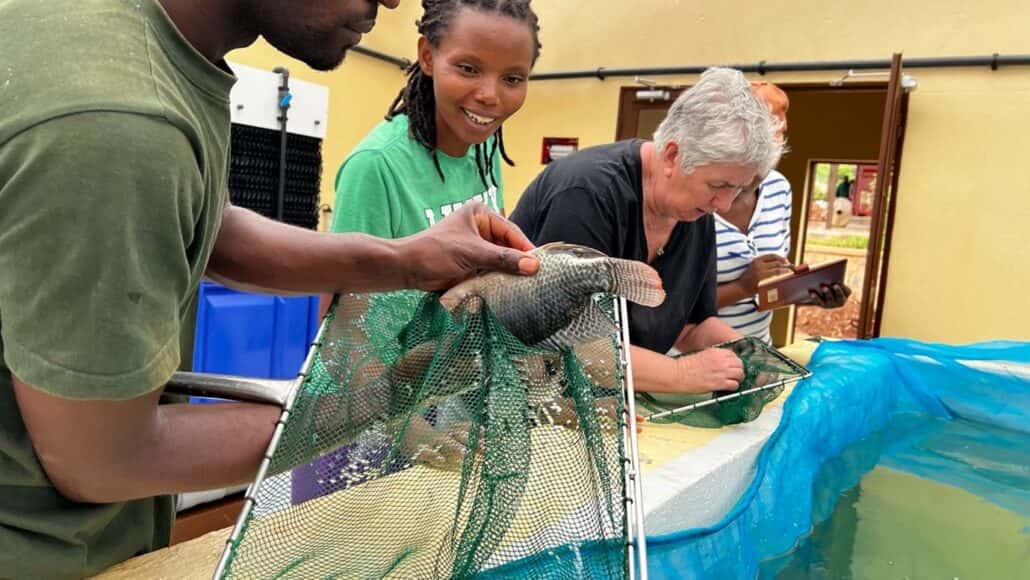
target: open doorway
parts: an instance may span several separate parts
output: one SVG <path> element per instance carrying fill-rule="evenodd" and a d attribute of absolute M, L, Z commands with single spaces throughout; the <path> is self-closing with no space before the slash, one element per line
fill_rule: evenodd
<path fill-rule="evenodd" d="M 798 308 L 795 318 L 795 340 L 816 336 L 836 338 L 857 338 L 871 226 L 871 218 L 877 168 L 876 160 L 861 161 L 812 161 L 809 166 L 807 199 L 808 204 L 804 243 L 800 260 L 809 266 L 843 258 L 848 260 L 845 283 L 854 291 L 845 305 L 839 309 Z"/>
<path fill-rule="evenodd" d="M 860 245 L 859 234 L 854 240 L 824 242 L 827 237 L 836 237 L 835 227 L 809 230 L 810 205 L 819 191 L 825 197 L 829 188 L 833 188 L 834 201 L 841 176 L 848 173 L 858 191 L 849 194 L 849 203 L 859 206 L 853 222 L 856 227 L 865 224 L 866 250 L 856 246 L 854 260 L 849 257 L 848 272 L 851 288 L 859 295 L 845 308 L 870 311 L 877 320 L 883 303 L 861 292 L 866 281 L 850 277 L 865 270 L 867 256 L 875 250 L 869 239 L 869 229 L 875 226 L 875 200 L 876 173 L 882 145 L 889 85 L 885 82 L 864 82 L 835 86 L 825 83 L 779 84 L 790 98 L 788 143 L 789 149 L 777 168 L 786 177 L 792 188 L 791 258 L 792 263 L 815 262 L 816 248 L 836 243 Z M 628 86 L 621 90 L 616 139 L 650 137 L 672 102 L 686 88 L 681 86 L 650 87 Z M 802 335 L 815 334 L 823 336 L 869 336 L 847 310 L 832 318 L 817 323 L 815 319 L 826 313 L 815 307 L 791 307 L 775 311 L 771 331 L 774 345 L 781 346 L 794 342 L 796 328 Z M 807 257 L 809 234 L 813 239 L 812 259 Z M 887 248 L 880 250 L 879 260 L 886 260 Z M 888 238 L 890 220 L 888 215 L 886 229 L 881 228 Z M 830 173 L 835 167 L 837 173 L 831 185 Z M 898 123 L 905 122 L 903 113 Z"/>
<path fill-rule="evenodd" d="M 864 304 L 875 299 L 875 293 L 865 294 L 866 270 L 873 250 L 869 231 L 874 225 L 877 161 L 883 142 L 883 129 L 888 83 L 864 83 L 837 87 L 820 84 L 782 85 L 790 100 L 788 141 L 790 149 L 777 167 L 793 186 L 792 234 L 794 242 L 790 258 L 795 263 L 817 263 L 835 257 L 827 253 L 848 254 L 848 283 L 854 295 L 842 309 L 829 311 L 814 307 L 794 307 L 777 311 L 774 316 L 772 331 L 774 345 L 784 345 L 809 335 L 832 337 L 861 337 L 869 335 L 860 328 L 862 308 L 882 308 L 882 304 Z M 841 186 L 845 175 L 849 177 L 846 192 Z"/>

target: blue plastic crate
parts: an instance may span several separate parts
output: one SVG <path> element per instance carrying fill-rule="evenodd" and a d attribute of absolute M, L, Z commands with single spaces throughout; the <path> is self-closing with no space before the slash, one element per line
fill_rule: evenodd
<path fill-rule="evenodd" d="M 189 396 L 189 402 L 195 404 L 206 404 L 227 402 L 227 400 L 218 398 L 209 397 Z"/>
<path fill-rule="evenodd" d="M 319 296 L 283 297 L 237 291 L 212 282 L 203 282 L 199 290 L 193 362 L 194 372 L 229 374 L 258 378 L 288 379 L 296 376 L 318 329 Z M 215 402 L 219 400 L 203 397 L 194 397 L 193 402 L 202 403 Z"/>

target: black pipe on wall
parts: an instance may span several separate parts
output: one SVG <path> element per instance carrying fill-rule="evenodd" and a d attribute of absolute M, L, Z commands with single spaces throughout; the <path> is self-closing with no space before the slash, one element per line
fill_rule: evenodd
<path fill-rule="evenodd" d="M 358 45 L 351 48 L 352 51 L 376 59 L 392 64 L 403 70 L 407 70 L 412 63 L 409 59 L 393 56 L 386 53 Z"/>
<path fill-rule="evenodd" d="M 753 64 L 726 65 L 744 72 L 763 74 L 775 72 L 793 72 L 889 69 L 892 62 L 888 59 L 876 59 L 874 60 L 851 60 L 774 63 L 763 61 Z M 902 62 L 905 69 L 933 68 L 990 67 L 993 71 L 1003 66 L 1023 66 L 1030 65 L 1030 55 L 1004 55 L 994 54 L 987 56 L 944 57 L 906 58 Z M 701 74 L 708 66 L 686 66 L 681 67 L 619 68 L 608 69 L 603 67 L 593 70 L 563 71 L 530 75 L 532 80 L 554 80 L 580 78 L 595 78 L 602 79 L 614 77 Z"/>
<path fill-rule="evenodd" d="M 778 72 L 797 72 L 890 69 L 890 59 L 858 60 L 784 62 L 780 63 L 762 61 L 751 64 L 725 65 L 745 72 L 763 74 Z M 600 68 L 592 69 L 535 73 L 530 76 L 530 80 L 556 80 L 582 78 L 596 78 L 602 80 L 615 77 L 677 75 L 701 74 L 709 66 L 680 66 L 676 67 Z M 903 67 L 908 69 L 925 68 L 951 68 L 988 67 L 993 71 L 1005 66 L 1030 66 L 1030 55 L 1003 55 L 996 53 L 990 55 L 908 58 L 903 59 Z M 412 61 L 356 45 L 352 50 L 370 57 L 388 62 L 406 70 Z"/>

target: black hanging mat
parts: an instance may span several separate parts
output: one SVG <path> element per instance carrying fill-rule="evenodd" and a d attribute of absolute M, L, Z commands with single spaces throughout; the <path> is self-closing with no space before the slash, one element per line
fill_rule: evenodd
<path fill-rule="evenodd" d="M 231 201 L 235 205 L 253 210 L 275 220 L 279 173 L 281 131 L 238 124 L 233 124 L 231 134 L 231 149 L 229 179 L 229 189 Z M 320 185 L 322 166 L 321 139 L 290 133 L 287 139 L 283 222 L 313 230 L 317 229 Z"/>

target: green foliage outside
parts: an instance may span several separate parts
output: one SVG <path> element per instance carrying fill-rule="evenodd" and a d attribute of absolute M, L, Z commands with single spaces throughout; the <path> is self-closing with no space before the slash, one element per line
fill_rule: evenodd
<path fill-rule="evenodd" d="M 831 163 L 816 163 L 812 194 L 815 200 L 825 200 L 827 195 L 828 183 Z M 857 165 L 842 164 L 838 166 L 837 182 L 845 175 L 849 176 L 851 179 L 855 179 L 857 171 Z M 835 188 L 838 183 L 834 183 L 831 187 Z"/>
<path fill-rule="evenodd" d="M 853 235 L 849 236 L 824 236 L 808 235 L 806 242 L 806 247 L 817 246 L 826 246 L 838 248 L 859 249 L 864 250 L 868 248 L 869 239 L 868 236 Z"/>

